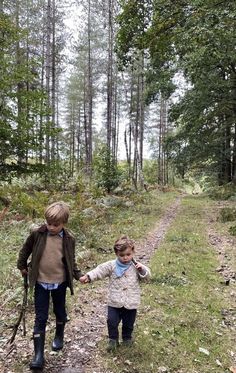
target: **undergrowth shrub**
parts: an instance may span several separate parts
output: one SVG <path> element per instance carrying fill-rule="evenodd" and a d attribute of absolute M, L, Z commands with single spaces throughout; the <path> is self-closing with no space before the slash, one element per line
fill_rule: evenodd
<path fill-rule="evenodd" d="M 236 236 L 236 225 L 233 225 L 235 226 L 231 226 L 229 229 L 229 233 L 233 236 Z"/>
<path fill-rule="evenodd" d="M 225 200 L 234 199 L 232 198 L 236 197 L 236 187 L 232 183 L 228 183 L 228 184 L 221 186 L 217 186 L 209 188 L 207 192 L 210 198 L 214 200 Z"/>
<path fill-rule="evenodd" d="M 236 219 L 236 208 L 232 208 L 226 207 L 224 208 L 222 208 L 220 212 L 219 220 L 222 222 L 235 221 Z"/>
<path fill-rule="evenodd" d="M 18 214 L 32 218 L 42 217 L 45 207 L 48 202 L 49 194 L 36 191 L 29 192 L 25 191 L 19 186 L 3 186 L 0 190 L 0 196 L 7 199 L 9 202 L 9 212 L 12 216 L 12 214 Z"/>
<path fill-rule="evenodd" d="M 110 150 L 104 145 L 95 153 L 93 163 L 94 177 L 98 186 L 104 189 L 109 193 L 116 188 L 119 184 L 121 180 L 121 171 L 116 163 Z"/>

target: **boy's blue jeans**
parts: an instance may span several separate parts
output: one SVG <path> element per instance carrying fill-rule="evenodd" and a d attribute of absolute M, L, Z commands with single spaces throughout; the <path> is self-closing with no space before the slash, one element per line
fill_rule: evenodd
<path fill-rule="evenodd" d="M 35 316 L 34 333 L 38 333 L 45 332 L 45 330 L 48 318 L 50 298 L 50 294 L 51 294 L 53 305 L 53 311 L 56 317 L 56 320 L 60 322 L 67 322 L 67 316 L 65 307 L 66 299 L 66 292 L 67 284 L 68 283 L 64 282 L 59 285 L 57 289 L 53 290 L 45 290 L 40 284 L 36 283 L 35 288 Z"/>
<path fill-rule="evenodd" d="M 127 309 L 123 307 L 121 308 L 117 308 L 109 306 L 108 307 L 108 313 L 107 322 L 109 339 L 119 340 L 119 336 L 118 327 L 120 322 L 122 319 L 122 337 L 123 341 L 126 340 L 130 340 L 132 336 L 133 329 L 137 311 L 136 309 Z"/>

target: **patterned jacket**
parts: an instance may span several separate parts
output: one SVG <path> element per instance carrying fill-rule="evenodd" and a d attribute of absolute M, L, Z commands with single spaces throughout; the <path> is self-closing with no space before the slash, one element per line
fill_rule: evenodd
<path fill-rule="evenodd" d="M 32 288 L 37 281 L 39 268 L 39 263 L 44 249 L 46 244 L 47 235 L 48 233 L 46 225 L 42 225 L 42 226 L 32 232 L 28 237 L 19 253 L 17 264 L 17 268 L 21 270 L 29 268 L 29 283 Z M 72 295 L 73 293 L 73 277 L 77 280 L 80 278 L 81 274 L 80 270 L 77 267 L 75 260 L 75 240 L 73 236 L 65 229 L 63 231 L 63 256 L 62 260 L 65 266 L 66 275 L 66 279 Z M 31 254 L 31 261 L 28 265 L 27 261 Z"/>
<path fill-rule="evenodd" d="M 150 276 L 150 270 L 144 265 L 145 273 L 143 276 L 140 272 L 139 273 L 133 264 L 133 262 L 123 276 L 117 277 L 115 273 L 115 260 L 111 260 L 106 262 L 99 265 L 93 270 L 89 271 L 87 274 L 92 282 L 93 281 L 109 277 L 108 296 L 108 305 L 117 308 L 125 307 L 127 309 L 137 309 L 140 303 L 140 280 L 144 279 L 148 279 Z"/>

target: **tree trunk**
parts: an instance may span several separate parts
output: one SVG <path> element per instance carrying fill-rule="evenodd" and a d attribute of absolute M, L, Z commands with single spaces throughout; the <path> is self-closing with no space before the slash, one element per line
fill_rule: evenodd
<path fill-rule="evenodd" d="M 78 124 L 76 134 L 77 132 L 77 153 L 76 157 L 77 171 L 78 171 L 80 167 L 81 153 L 81 109 L 79 105 L 78 120 Z"/>
<path fill-rule="evenodd" d="M 107 146 L 110 153 L 112 145 L 111 143 L 112 137 L 112 119 L 113 97 L 113 41 L 114 37 L 113 32 L 113 0 L 108 0 L 108 57 L 107 78 Z"/>
<path fill-rule="evenodd" d="M 87 109 L 86 105 L 87 101 L 86 90 L 86 76 L 84 76 L 84 98 L 83 102 L 84 120 L 84 132 L 85 150 L 85 163 L 86 171 L 87 175 L 89 171 L 89 156 L 88 135 L 88 131 L 87 114 Z"/>
<path fill-rule="evenodd" d="M 235 65 L 232 65 L 232 69 L 231 78 L 233 88 L 232 91 L 233 113 L 234 120 L 233 129 L 233 146 L 232 165 L 232 181 L 235 186 L 236 184 L 236 69 Z"/>
<path fill-rule="evenodd" d="M 158 129 L 159 133 L 158 150 L 158 184 L 162 185 L 163 184 L 162 173 L 162 141 L 163 123 L 163 109 L 162 104 L 163 106 L 163 100 L 161 96 L 160 101 L 160 106 L 159 111 L 160 109 L 159 118 L 159 125 Z"/>
<path fill-rule="evenodd" d="M 23 82 L 18 80 L 17 85 L 17 131 L 18 137 L 17 158 L 17 163 L 19 167 L 22 167 L 22 163 L 24 159 L 24 152 L 22 148 L 24 143 L 23 138 L 23 104 L 22 100 Z M 16 43 L 16 63 L 19 71 L 20 71 L 20 67 L 22 63 L 22 58 L 19 39 Z M 19 0 L 17 0 L 16 3 L 16 13 L 15 17 L 16 21 L 16 27 L 18 28 L 20 27 L 19 22 Z"/>
<path fill-rule="evenodd" d="M 51 0 L 47 0 L 47 21 L 46 30 L 47 28 L 46 37 L 46 87 L 47 101 L 46 128 L 47 128 L 46 133 L 46 158 L 45 160 L 47 165 L 49 164 L 50 160 L 50 128 L 51 130 L 50 121 L 51 118 L 50 113 L 50 106 L 51 99 L 50 88 L 50 84 L 51 62 Z"/>
<path fill-rule="evenodd" d="M 91 4 L 90 0 L 88 2 L 88 113 L 87 134 L 87 149 L 86 153 L 87 157 L 86 162 L 86 168 L 87 174 L 91 176 L 92 168 L 92 126 L 93 104 L 93 96 L 92 75 L 92 71 L 91 50 Z"/>
<path fill-rule="evenodd" d="M 55 34 L 55 24 L 56 26 L 55 13 L 56 9 L 55 8 L 55 0 L 52 0 L 52 18 L 51 16 L 52 22 L 52 44 L 50 50 L 51 48 L 51 73 L 52 77 L 51 92 L 51 109 L 52 113 L 51 122 L 51 130 L 54 132 L 56 126 L 55 124 L 56 120 L 55 121 L 56 115 L 56 63 L 55 59 L 56 55 Z M 51 139 L 51 159 L 54 163 L 55 159 L 55 137 L 54 133 L 53 133 Z"/>
<path fill-rule="evenodd" d="M 44 146 L 43 131 L 43 115 L 44 103 L 44 99 L 45 98 L 41 97 L 40 102 L 40 111 L 39 130 L 39 161 L 41 165 L 43 162 L 43 150 Z M 42 41 L 42 59 L 41 72 L 41 76 L 40 87 L 42 92 L 43 92 L 44 86 L 44 82 L 45 62 L 45 39 L 43 34 Z"/>
<path fill-rule="evenodd" d="M 140 164 L 140 168 L 142 171 L 143 167 L 143 152 L 144 132 L 144 55 L 142 51 L 141 58 L 141 68 L 140 75 L 141 73 L 140 82 L 140 117 L 139 136 L 139 146 Z"/>

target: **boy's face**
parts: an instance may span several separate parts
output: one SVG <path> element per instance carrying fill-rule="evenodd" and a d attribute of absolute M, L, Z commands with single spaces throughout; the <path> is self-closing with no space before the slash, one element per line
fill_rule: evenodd
<path fill-rule="evenodd" d="M 117 251 L 116 254 L 117 257 L 121 263 L 125 264 L 129 263 L 132 259 L 134 254 L 134 250 L 130 247 L 129 247 L 123 251 Z"/>
<path fill-rule="evenodd" d="M 50 233 L 50 234 L 55 235 L 56 235 L 63 229 L 64 225 L 63 223 L 55 222 L 51 222 L 47 221 L 47 228 Z"/>

